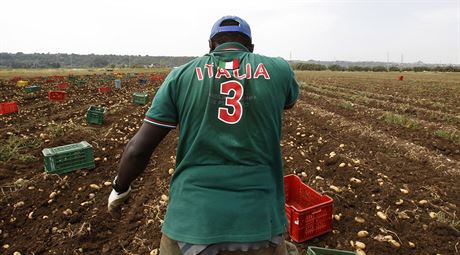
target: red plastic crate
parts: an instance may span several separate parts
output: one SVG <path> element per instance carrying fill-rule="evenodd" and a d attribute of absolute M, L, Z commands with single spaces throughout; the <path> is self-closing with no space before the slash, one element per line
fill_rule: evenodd
<path fill-rule="evenodd" d="M 99 87 L 98 90 L 100 93 L 107 93 L 112 91 L 111 87 Z"/>
<path fill-rule="evenodd" d="M 65 100 L 67 93 L 63 91 L 48 91 L 48 99 L 51 100 Z"/>
<path fill-rule="evenodd" d="M 291 238 L 297 242 L 303 242 L 328 232 L 332 231 L 332 221 L 333 199 L 326 195 L 322 195 L 307 185 L 303 183 L 299 177 L 295 175 L 288 175 L 284 177 L 285 195 L 285 209 L 288 222 L 288 230 Z"/>
<path fill-rule="evenodd" d="M 61 83 L 57 85 L 57 88 L 60 89 L 68 89 L 69 85 L 68 83 Z"/>
<path fill-rule="evenodd" d="M 4 103 L 0 103 L 0 115 L 7 114 L 11 113 L 18 112 L 18 106 L 16 102 L 2 102 Z"/>

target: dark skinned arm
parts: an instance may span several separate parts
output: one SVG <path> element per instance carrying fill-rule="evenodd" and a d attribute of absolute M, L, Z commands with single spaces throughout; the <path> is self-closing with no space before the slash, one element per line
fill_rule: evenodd
<path fill-rule="evenodd" d="M 153 152 L 158 145 L 169 132 L 170 129 L 153 125 L 148 123 L 144 123 L 132 139 L 127 144 L 120 162 L 118 175 L 116 183 L 117 190 L 124 191 L 128 190 L 131 183 L 144 171 L 148 164 L 151 156 Z"/>
<path fill-rule="evenodd" d="M 296 102 L 292 103 L 294 104 L 284 106 L 284 110 L 288 110 L 293 108 Z"/>

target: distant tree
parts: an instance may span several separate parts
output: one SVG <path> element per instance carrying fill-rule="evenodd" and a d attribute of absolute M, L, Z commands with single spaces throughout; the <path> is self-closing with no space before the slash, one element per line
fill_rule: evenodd
<path fill-rule="evenodd" d="M 414 72 L 417 72 L 430 71 L 429 67 L 423 66 L 415 66 L 413 69 Z"/>
<path fill-rule="evenodd" d="M 91 67 L 92 66 L 93 67 L 98 67 L 98 68 L 107 66 L 108 64 L 109 66 L 109 63 L 107 59 L 99 56 L 97 56 L 93 59 Z"/>
<path fill-rule="evenodd" d="M 376 67 L 372 67 L 372 71 L 377 72 L 386 72 L 387 70 L 388 69 L 384 66 L 374 66 Z"/>
<path fill-rule="evenodd" d="M 394 66 L 390 66 L 389 69 L 389 71 L 395 72 L 396 71 L 400 71 L 400 67 L 396 66 L 392 65 Z"/>
<path fill-rule="evenodd" d="M 54 62 L 48 65 L 51 67 L 54 68 L 60 68 L 61 66 L 62 65 L 58 62 Z"/>
<path fill-rule="evenodd" d="M 332 71 L 344 71 L 345 69 L 345 68 L 339 65 L 335 64 L 328 66 L 328 69 Z"/>
<path fill-rule="evenodd" d="M 311 70 L 318 71 L 327 70 L 327 67 L 323 65 L 319 64 L 311 63 L 296 63 L 291 65 L 294 70 Z"/>

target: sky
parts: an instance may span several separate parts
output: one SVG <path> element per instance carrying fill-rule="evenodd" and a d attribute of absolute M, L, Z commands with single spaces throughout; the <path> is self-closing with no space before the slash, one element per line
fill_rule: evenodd
<path fill-rule="evenodd" d="M 289 60 L 306 60 L 385 61 L 406 63 L 419 61 L 436 64 L 460 64 L 460 0 L 272 0 L 233 0 L 229 1 L 209 0 L 170 0 L 164 1 L 140 0 L 2 0 L 0 14 L 0 52 L 102 54 L 165 56 L 201 56 L 208 51 L 208 40 L 212 24 L 224 15 L 236 15 L 246 20 L 251 27 L 255 53 L 271 56 L 279 56 Z"/>

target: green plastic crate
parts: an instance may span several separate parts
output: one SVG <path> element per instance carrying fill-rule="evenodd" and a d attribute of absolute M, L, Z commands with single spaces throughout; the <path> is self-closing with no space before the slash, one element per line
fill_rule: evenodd
<path fill-rule="evenodd" d="M 93 149 L 91 145 L 85 141 L 78 143 L 65 145 L 52 148 L 46 148 L 41 151 L 44 156 L 45 168 L 45 172 L 50 173 L 56 174 L 60 174 L 70 172 L 75 170 L 84 169 L 91 169 L 95 168 L 95 164 L 94 160 Z"/>
<path fill-rule="evenodd" d="M 41 89 L 40 86 L 34 85 L 26 87 L 25 86 L 25 91 L 28 93 L 30 93 L 38 91 Z"/>
<path fill-rule="evenodd" d="M 81 86 L 85 85 L 85 81 L 81 80 L 77 80 L 74 82 L 77 87 L 83 87 Z"/>
<path fill-rule="evenodd" d="M 104 116 L 106 109 L 102 107 L 92 106 L 90 106 L 87 111 L 86 118 L 88 124 L 93 124 L 102 125 L 104 120 Z"/>
<path fill-rule="evenodd" d="M 137 92 L 133 93 L 133 103 L 141 105 L 144 105 L 148 103 L 148 94 L 143 92 Z"/>
<path fill-rule="evenodd" d="M 312 246 L 309 246 L 307 251 L 307 255 L 356 255 L 356 253 L 355 252 L 339 250 L 334 249 L 330 249 Z"/>

